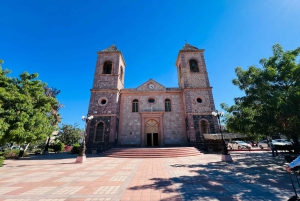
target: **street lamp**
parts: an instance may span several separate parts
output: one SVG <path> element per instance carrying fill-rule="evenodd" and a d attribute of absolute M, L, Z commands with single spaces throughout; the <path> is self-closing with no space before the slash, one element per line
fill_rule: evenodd
<path fill-rule="evenodd" d="M 79 152 L 79 155 L 77 157 L 75 162 L 78 163 L 84 163 L 82 162 L 86 161 L 86 154 L 85 156 L 86 144 L 85 139 L 86 133 L 87 123 L 93 119 L 95 117 L 87 115 L 87 117 L 83 116 L 82 115 L 82 120 L 85 121 L 85 127 L 83 139 Z"/>
<path fill-rule="evenodd" d="M 219 125 L 221 135 L 222 139 L 222 161 L 228 161 L 226 162 L 232 161 L 232 159 L 230 155 L 229 153 L 228 155 L 228 151 L 223 135 L 220 121 L 220 117 L 224 115 L 224 113 L 223 112 L 219 112 L 218 110 L 214 111 L 212 113 L 213 116 L 217 117 Z"/>

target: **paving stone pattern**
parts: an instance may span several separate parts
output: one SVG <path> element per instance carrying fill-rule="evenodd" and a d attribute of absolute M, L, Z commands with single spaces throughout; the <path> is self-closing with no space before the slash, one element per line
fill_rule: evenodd
<path fill-rule="evenodd" d="M 96 155 L 89 155 L 86 162 L 82 164 L 74 164 L 76 156 L 69 154 L 52 154 L 45 156 L 33 156 L 29 159 L 13 160 L 6 160 L 4 166 L 0 168 L 0 201 L 29 201 L 33 200 L 42 201 L 139 201 L 152 201 L 183 201 L 206 200 L 214 201 L 239 200 L 287 200 L 294 195 L 288 174 L 284 170 L 284 160 L 283 155 L 273 158 L 269 152 L 257 152 L 253 153 L 247 152 L 236 152 L 231 154 L 234 162 L 230 163 L 220 162 L 221 154 L 209 154 L 180 158 L 163 158 L 133 159 L 100 157 Z"/>

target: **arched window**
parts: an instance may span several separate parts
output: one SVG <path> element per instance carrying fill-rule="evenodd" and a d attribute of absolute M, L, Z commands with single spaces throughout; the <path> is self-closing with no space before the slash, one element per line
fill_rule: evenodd
<path fill-rule="evenodd" d="M 123 81 L 123 67 L 121 65 L 120 72 L 120 80 Z"/>
<path fill-rule="evenodd" d="M 170 112 L 171 110 L 171 101 L 168 99 L 166 99 L 165 102 L 165 110 L 166 112 Z"/>
<path fill-rule="evenodd" d="M 96 129 L 96 133 L 95 140 L 97 142 L 101 142 L 103 141 L 104 129 L 104 124 L 105 123 L 101 122 L 99 123 L 98 124 Z"/>
<path fill-rule="evenodd" d="M 134 99 L 132 103 L 132 112 L 138 112 L 138 100 L 136 99 Z"/>
<path fill-rule="evenodd" d="M 200 128 L 201 134 L 208 134 L 209 132 L 208 124 L 205 120 L 201 120 L 200 123 Z"/>
<path fill-rule="evenodd" d="M 190 69 L 191 72 L 199 72 L 198 63 L 196 60 L 193 59 L 189 61 Z"/>
<path fill-rule="evenodd" d="M 111 74 L 112 72 L 112 62 L 110 61 L 106 61 L 103 66 L 103 74 Z"/>

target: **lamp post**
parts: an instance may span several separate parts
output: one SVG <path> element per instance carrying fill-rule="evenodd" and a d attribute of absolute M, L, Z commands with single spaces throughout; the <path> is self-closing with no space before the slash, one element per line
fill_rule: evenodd
<path fill-rule="evenodd" d="M 220 121 L 220 117 L 224 115 L 224 113 L 223 112 L 219 112 L 218 110 L 214 111 L 212 113 L 213 116 L 217 117 L 219 125 L 219 127 L 222 139 L 222 158 L 221 156 L 222 161 L 226 161 L 228 162 L 232 161 L 232 159 L 230 155 L 229 153 L 228 155 L 228 151 L 223 135 Z"/>
<path fill-rule="evenodd" d="M 79 152 L 78 156 L 77 157 L 75 162 L 78 163 L 84 163 L 82 162 L 86 161 L 86 154 L 85 156 L 86 144 L 85 139 L 86 133 L 87 123 L 93 119 L 93 116 L 91 116 L 87 115 L 87 117 L 83 116 L 82 115 L 82 120 L 85 121 L 85 127 L 83 139 Z"/>

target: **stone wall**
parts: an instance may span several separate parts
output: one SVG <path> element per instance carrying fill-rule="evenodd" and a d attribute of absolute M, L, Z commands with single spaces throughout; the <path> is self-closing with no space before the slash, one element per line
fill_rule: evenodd
<path fill-rule="evenodd" d="M 87 143 L 86 141 L 87 151 L 89 153 L 91 153 L 93 148 L 97 149 L 98 152 L 100 152 L 102 148 L 109 144 L 109 140 L 110 128 L 111 117 L 109 116 L 97 116 L 92 119 L 89 124 L 87 134 Z M 96 142 L 94 141 L 96 132 L 96 126 L 99 121 L 105 122 L 104 123 L 105 127 L 104 134 L 104 138 L 103 142 Z"/>
<path fill-rule="evenodd" d="M 122 94 L 122 104 L 121 108 L 123 108 L 122 113 L 121 127 L 120 140 L 120 144 L 140 144 L 141 137 L 142 123 L 140 112 L 163 111 L 163 126 L 164 144 L 186 144 L 186 137 L 184 125 L 184 119 L 182 111 L 182 105 L 181 94 L 179 93 L 176 94 L 164 92 L 152 92 L 147 95 L 143 95 L 143 93 L 127 94 Z M 139 102 L 139 112 L 132 112 L 132 101 L 136 98 Z M 165 99 L 171 99 L 171 112 L 165 112 Z M 152 98 L 156 101 L 153 103 L 149 103 L 147 99 Z"/>
<path fill-rule="evenodd" d="M 191 112 L 194 113 L 211 113 L 212 109 L 211 108 L 210 94 L 210 90 L 192 90 L 194 91 L 190 91 L 191 105 Z M 201 98 L 202 100 L 202 102 L 200 103 L 197 102 L 197 98 Z"/>
<path fill-rule="evenodd" d="M 180 95 L 174 95 L 170 96 L 163 96 L 164 99 L 169 98 L 171 101 L 171 112 L 165 112 L 163 117 L 164 131 L 164 137 L 165 145 L 172 144 L 182 144 L 180 145 L 186 144 L 186 138 L 185 129 L 183 125 L 184 119 L 181 112 L 181 107 L 182 107 L 180 99 Z"/>
<path fill-rule="evenodd" d="M 122 144 L 140 144 L 140 143 L 141 121 L 139 112 L 132 112 L 132 102 L 135 98 L 136 99 L 140 100 L 138 96 L 126 96 L 126 94 L 122 94 L 122 99 L 123 107 L 122 105 L 123 110 L 121 111 L 122 115 L 121 127 L 121 133 L 119 133 L 119 139 L 120 137 L 119 143 Z"/>
<path fill-rule="evenodd" d="M 89 110 L 89 114 L 97 115 L 98 114 L 118 114 L 119 112 L 119 95 L 117 92 L 101 91 L 92 91 L 92 94 L 90 99 Z M 101 103 L 100 103 L 102 99 L 106 99 L 106 103 L 105 105 L 101 105 Z"/>
<path fill-rule="evenodd" d="M 196 141 L 199 141 L 201 138 L 200 134 L 201 135 L 204 133 L 200 133 L 200 121 L 203 119 L 207 120 L 207 121 L 209 124 L 209 129 L 210 133 L 216 133 L 215 127 L 216 127 L 214 120 L 214 117 L 211 115 L 193 115 L 194 127 L 195 129 Z"/>

